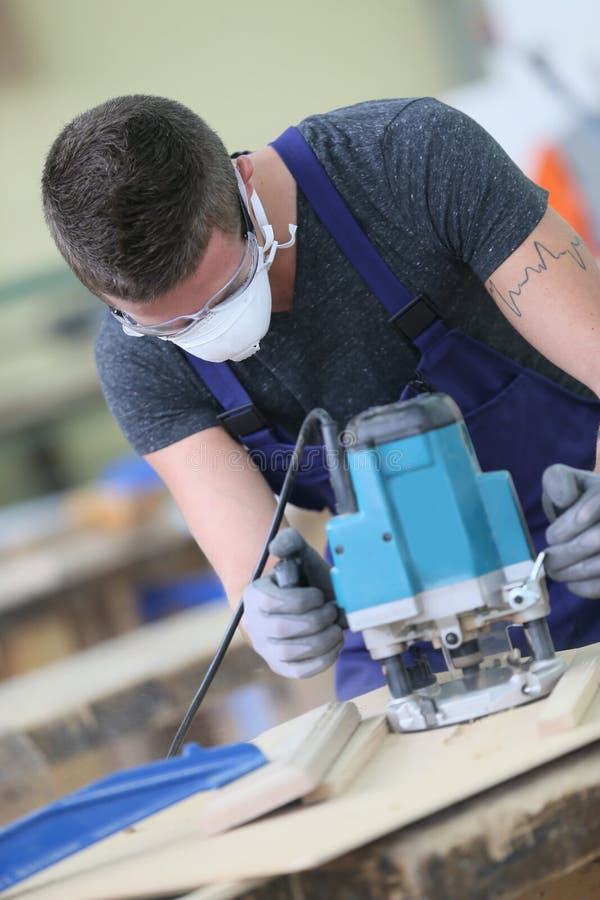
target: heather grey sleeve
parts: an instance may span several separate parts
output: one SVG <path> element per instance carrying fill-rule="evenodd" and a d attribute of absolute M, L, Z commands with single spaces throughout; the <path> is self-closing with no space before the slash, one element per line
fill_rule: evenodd
<path fill-rule="evenodd" d="M 175 345 L 155 339 L 130 337 L 124 334 L 118 322 L 107 312 L 97 335 L 95 348 L 97 368 L 103 393 L 114 418 L 134 450 L 141 455 L 160 449 L 217 423 L 218 405 Z"/>
<path fill-rule="evenodd" d="M 385 136 L 385 156 L 390 185 L 398 203 L 410 209 L 410 216 L 422 242 L 426 241 L 432 249 L 463 261 L 484 281 L 529 235 L 541 219 L 547 207 L 547 192 L 528 179 L 493 138 L 470 117 L 438 101 L 429 98 L 410 103 L 388 125 Z"/>

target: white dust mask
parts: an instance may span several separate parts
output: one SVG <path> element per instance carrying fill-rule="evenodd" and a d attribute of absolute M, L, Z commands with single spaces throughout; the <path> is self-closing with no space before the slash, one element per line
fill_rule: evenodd
<path fill-rule="evenodd" d="M 277 249 L 291 247 L 295 241 L 296 225 L 289 225 L 290 239 L 286 244 L 279 244 L 274 238 L 273 228 L 267 220 L 264 208 L 255 190 L 250 199 L 255 218 L 264 239 L 264 245 L 255 249 L 258 256 L 255 271 L 248 284 L 239 292 L 217 304 L 200 319 L 181 334 L 166 338 L 193 355 L 211 362 L 240 361 L 253 355 L 260 349 L 260 341 L 268 331 L 271 313 L 271 293 L 268 271 L 273 262 Z M 235 169 L 243 199 L 245 203 L 245 188 L 239 172 Z"/>

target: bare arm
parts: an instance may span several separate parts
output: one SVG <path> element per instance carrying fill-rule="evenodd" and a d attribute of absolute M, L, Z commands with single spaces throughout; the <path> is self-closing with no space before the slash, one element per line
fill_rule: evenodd
<path fill-rule="evenodd" d="M 252 464 L 246 451 L 220 427 L 212 427 L 144 457 L 162 478 L 182 513 L 193 536 L 222 581 L 231 605 L 236 605 L 250 579 L 262 549 L 275 509 L 275 498 L 264 477 Z M 266 569 L 270 568 L 276 560 L 269 559 Z"/>
<path fill-rule="evenodd" d="M 499 266 L 486 283 L 487 290 L 507 319 L 522 336 L 552 362 L 587 386 L 600 397 L 600 271 L 593 256 L 581 237 L 550 207 L 538 225 L 524 243 Z"/>
<path fill-rule="evenodd" d="M 595 259 L 581 237 L 550 207 L 537 227 L 527 239 L 492 275 L 486 283 L 487 290 L 505 316 L 522 336 L 552 362 L 600 395 L 600 271 Z M 600 434 L 595 469 L 600 473 Z"/>

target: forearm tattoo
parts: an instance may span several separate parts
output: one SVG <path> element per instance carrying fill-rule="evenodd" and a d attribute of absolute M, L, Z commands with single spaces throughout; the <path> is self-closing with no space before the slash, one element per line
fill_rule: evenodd
<path fill-rule="evenodd" d="M 533 244 L 538 263 L 537 265 L 527 266 L 524 271 L 522 280 L 518 281 L 515 287 L 503 293 L 490 278 L 487 284 L 490 295 L 495 299 L 501 302 L 513 313 L 518 317 L 523 316 L 519 304 L 523 291 L 534 276 L 540 275 L 548 269 L 549 265 L 565 256 L 569 256 L 580 269 L 586 270 L 587 266 L 579 248 L 585 246 L 583 240 L 578 236 L 570 242 L 567 248 L 555 253 L 539 241 L 534 241 Z"/>

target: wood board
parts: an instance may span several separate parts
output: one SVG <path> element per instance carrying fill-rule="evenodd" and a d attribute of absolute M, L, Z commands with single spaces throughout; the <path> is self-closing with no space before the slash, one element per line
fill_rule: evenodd
<path fill-rule="evenodd" d="M 596 658 L 586 657 L 582 652 L 576 652 L 567 670 L 553 691 L 538 719 L 538 733 L 542 736 L 571 730 L 579 724 L 600 686 L 600 656 Z"/>
<path fill-rule="evenodd" d="M 142 626 L 135 630 L 81 651 L 75 655 L 22 675 L 3 681 L 0 687 L 0 736 L 4 728 L 14 732 L 25 731 L 68 716 L 71 712 L 84 711 L 95 702 L 125 690 L 128 686 L 167 676 L 186 666 L 209 660 L 231 617 L 231 611 L 224 603 L 211 606 L 192 608 L 160 621 Z M 243 639 L 238 631 L 234 637 L 234 646 L 243 645 Z"/>
<path fill-rule="evenodd" d="M 342 750 L 338 757 L 327 771 L 317 786 L 301 799 L 304 804 L 316 803 L 342 794 L 352 782 L 379 748 L 388 732 L 388 727 L 384 714 L 361 721 L 358 727 Z"/>
<path fill-rule="evenodd" d="M 42 897 L 46 900 L 107 900 L 119 898 L 146 898 L 185 891 L 207 883 L 262 878 L 306 869 L 323 863 L 379 837 L 600 739 L 600 694 L 596 694 L 578 726 L 569 732 L 539 737 L 538 720 L 544 709 L 544 700 L 468 724 L 422 733 L 386 736 L 380 748 L 343 795 L 313 806 L 294 808 L 216 837 L 204 839 L 192 825 L 187 837 L 170 840 L 166 833 L 161 848 L 67 877 L 68 862 L 48 871 L 45 885 L 35 892 L 33 879 L 5 896 Z M 364 718 L 381 713 L 389 696 L 382 688 L 355 700 Z M 578 659 L 595 658 L 600 654 L 600 644 L 579 651 Z"/>
<path fill-rule="evenodd" d="M 288 746 L 276 753 L 268 753 L 270 763 L 212 793 L 212 797 L 203 809 L 202 815 L 195 824 L 203 834 L 216 834 L 253 820 L 315 791 L 334 762 L 339 757 L 360 724 L 360 715 L 354 703 L 329 703 L 300 737 L 293 733 L 288 739 Z"/>

